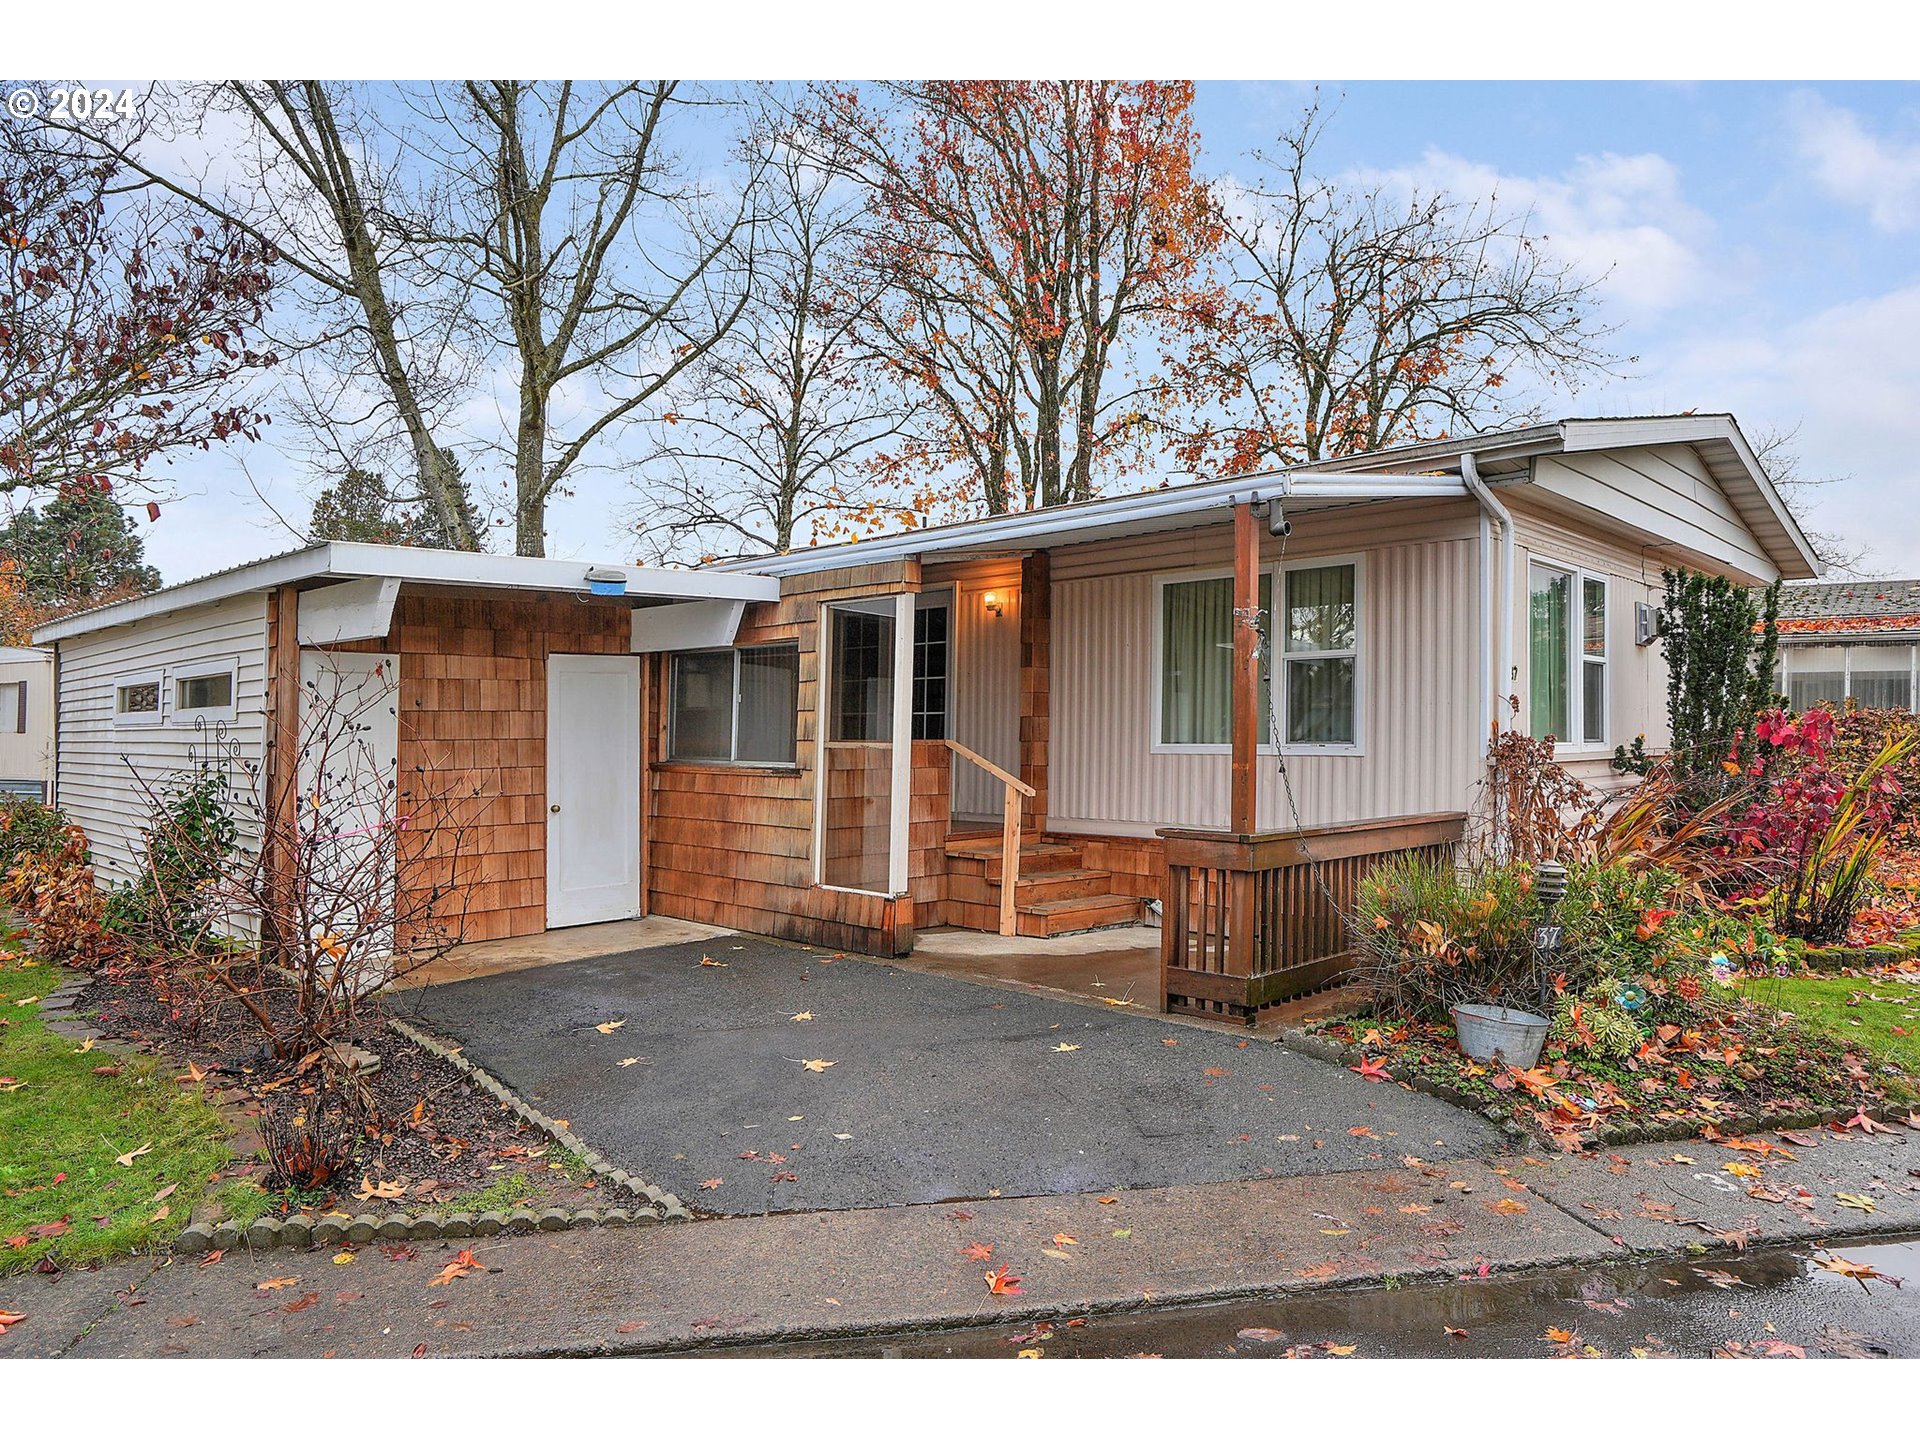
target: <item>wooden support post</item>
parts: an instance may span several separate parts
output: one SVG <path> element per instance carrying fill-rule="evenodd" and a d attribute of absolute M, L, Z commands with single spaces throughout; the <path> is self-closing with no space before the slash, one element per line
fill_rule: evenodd
<path fill-rule="evenodd" d="M 1019 776 L 1030 789 L 1024 805 L 1023 824 L 1036 838 L 1045 831 L 1048 815 L 1051 691 L 1051 585 L 1049 552 L 1041 551 L 1024 557 L 1021 563 L 1020 625 Z"/>
<path fill-rule="evenodd" d="M 298 633 L 298 592 L 284 585 L 271 594 L 270 720 L 266 759 L 266 787 L 268 808 L 263 846 L 270 914 L 262 917 L 263 940 L 270 947 L 283 948 L 295 942 L 294 874 L 299 816 L 300 652 Z"/>
<path fill-rule="evenodd" d="M 1012 785 L 1003 785 L 1003 820 L 1000 889 L 999 934 L 1012 937 L 1016 930 L 1015 903 L 1020 867 L 1021 821 L 1022 795 Z"/>
<path fill-rule="evenodd" d="M 1234 508 L 1234 593 L 1233 660 L 1231 703 L 1231 768 L 1230 829 L 1237 834 L 1250 834 L 1255 828 L 1259 718 L 1258 693 L 1259 674 L 1258 635 L 1254 616 L 1259 603 L 1259 546 L 1257 524 L 1249 503 L 1237 503 Z"/>

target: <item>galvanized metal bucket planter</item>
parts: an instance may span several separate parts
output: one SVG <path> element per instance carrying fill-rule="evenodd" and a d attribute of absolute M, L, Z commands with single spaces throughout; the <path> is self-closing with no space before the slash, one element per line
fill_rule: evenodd
<path fill-rule="evenodd" d="M 1529 1069 L 1537 1063 L 1551 1024 L 1549 1019 L 1525 1011 L 1494 1005 L 1459 1005 L 1452 1008 L 1459 1045 L 1465 1054 L 1476 1060 L 1490 1060 L 1498 1056 L 1517 1068 Z"/>

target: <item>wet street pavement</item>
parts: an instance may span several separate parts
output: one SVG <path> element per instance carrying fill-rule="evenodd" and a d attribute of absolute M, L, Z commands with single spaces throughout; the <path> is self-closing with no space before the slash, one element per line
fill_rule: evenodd
<path fill-rule="evenodd" d="M 1074 1326 L 1067 1317 L 1028 1325 L 717 1353 L 799 1356 L 1102 1358 L 1138 1356 L 1259 1358 L 1422 1357 L 1636 1357 L 1872 1358 L 1920 1356 L 1920 1236 L 1875 1243 L 1836 1242 L 1832 1250 L 1785 1247 L 1686 1262 L 1571 1269 L 1432 1285 L 1312 1294 L 1288 1299 L 1100 1316 Z M 1822 1268 L 1817 1262 L 1832 1255 L 1870 1266 L 1891 1279 L 1858 1281 Z"/>

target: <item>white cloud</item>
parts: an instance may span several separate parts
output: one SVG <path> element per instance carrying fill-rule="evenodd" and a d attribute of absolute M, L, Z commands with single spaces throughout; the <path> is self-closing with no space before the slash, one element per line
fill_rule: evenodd
<path fill-rule="evenodd" d="M 1876 227 L 1884 231 L 1897 232 L 1920 227 L 1920 140 L 1886 139 L 1869 131 L 1855 112 L 1834 106 L 1813 92 L 1797 92 L 1791 99 L 1787 118 L 1799 153 L 1822 188 L 1836 200 L 1865 209 Z"/>
<path fill-rule="evenodd" d="M 1609 387 L 1581 408 L 1597 413 L 1641 413 L 1688 409 L 1733 411 L 1751 437 L 1768 428 L 1799 429 L 1795 443 L 1805 475 L 1845 478 L 1806 496 L 1808 526 L 1870 547 L 1870 565 L 1903 575 L 1920 575 L 1920 450 L 1914 443 L 1912 396 L 1920 391 L 1920 356 L 1911 339 L 1920 328 L 1920 284 L 1832 306 L 1771 330 L 1751 324 L 1674 336 L 1642 378 Z"/>
<path fill-rule="evenodd" d="M 1553 251 L 1593 277 L 1605 276 L 1602 289 L 1626 311 L 1642 314 L 1666 310 L 1716 294 L 1721 286 L 1703 253 L 1715 236 L 1712 221 L 1684 199 L 1679 169 L 1658 153 L 1623 155 L 1610 152 L 1579 157 L 1559 176 L 1506 175 L 1491 166 L 1439 150 L 1429 150 L 1417 165 L 1358 175 L 1356 179 L 1427 191 L 1444 190 L 1464 198 L 1493 196 L 1504 211 L 1530 213 L 1535 233 L 1548 237 Z"/>

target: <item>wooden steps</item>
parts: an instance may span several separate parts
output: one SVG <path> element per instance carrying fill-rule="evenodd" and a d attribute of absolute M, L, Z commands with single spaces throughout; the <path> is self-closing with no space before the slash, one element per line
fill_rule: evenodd
<path fill-rule="evenodd" d="M 1112 872 L 1085 867 L 1081 846 L 1068 842 L 1042 838 L 1021 843 L 1015 895 L 1015 932 L 1024 937 L 1043 938 L 1139 922 L 1142 903 L 1135 897 L 1114 893 Z M 946 915 L 950 923 L 966 928 L 998 932 L 1003 854 L 999 835 L 955 836 L 946 847 L 947 867 Z"/>

